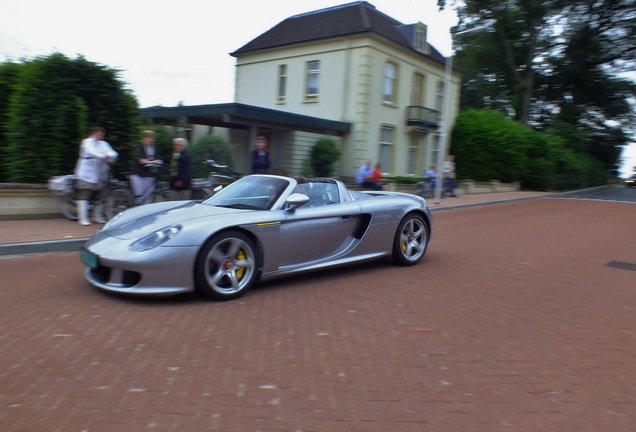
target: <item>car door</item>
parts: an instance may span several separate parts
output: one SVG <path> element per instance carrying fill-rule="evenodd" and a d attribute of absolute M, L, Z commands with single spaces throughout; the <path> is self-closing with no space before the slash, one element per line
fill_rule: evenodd
<path fill-rule="evenodd" d="M 355 203 L 321 205 L 316 207 L 303 206 L 292 212 L 288 212 L 285 220 L 281 223 L 278 249 L 279 253 L 279 269 L 295 266 L 339 255 L 344 250 L 355 240 L 352 234 L 356 227 L 360 214 L 360 207 Z"/>

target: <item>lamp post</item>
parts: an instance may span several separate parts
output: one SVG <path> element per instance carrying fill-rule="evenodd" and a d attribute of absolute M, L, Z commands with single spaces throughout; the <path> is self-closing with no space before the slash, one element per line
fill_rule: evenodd
<path fill-rule="evenodd" d="M 436 185 L 434 197 L 436 205 L 441 202 L 441 193 L 444 187 L 443 176 L 443 167 L 447 144 L 448 129 L 450 124 L 450 87 L 453 61 L 454 41 L 455 36 L 462 34 L 470 33 L 483 30 L 492 26 L 492 21 L 487 24 L 455 33 L 451 33 L 451 50 L 450 54 L 446 59 L 444 83 L 443 115 L 442 119 L 441 130 L 439 137 L 438 156 L 436 174 Z"/>

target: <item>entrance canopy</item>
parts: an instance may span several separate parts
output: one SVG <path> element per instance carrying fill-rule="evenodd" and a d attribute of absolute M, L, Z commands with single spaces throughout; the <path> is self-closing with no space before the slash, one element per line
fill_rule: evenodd
<path fill-rule="evenodd" d="M 324 119 L 237 103 L 168 107 L 155 106 L 141 109 L 142 115 L 149 123 L 165 124 L 175 126 L 184 126 L 189 124 L 210 126 L 246 130 L 253 127 L 265 129 L 291 130 L 341 136 L 348 134 L 351 128 L 351 123 Z"/>

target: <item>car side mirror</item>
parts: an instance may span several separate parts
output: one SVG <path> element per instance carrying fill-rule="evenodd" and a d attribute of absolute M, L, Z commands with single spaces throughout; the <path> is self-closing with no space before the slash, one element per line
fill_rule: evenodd
<path fill-rule="evenodd" d="M 304 194 L 300 193 L 292 193 L 287 199 L 285 203 L 285 209 L 288 211 L 293 211 L 297 208 L 305 204 L 310 200 L 308 196 Z"/>

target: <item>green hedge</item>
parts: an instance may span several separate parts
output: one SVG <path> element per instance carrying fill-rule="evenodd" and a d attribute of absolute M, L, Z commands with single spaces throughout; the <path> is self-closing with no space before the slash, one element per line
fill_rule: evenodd
<path fill-rule="evenodd" d="M 602 163 L 587 153 L 578 152 L 567 146 L 564 138 L 555 134 L 538 132 L 507 117 L 503 113 L 490 109 L 464 111 L 458 116 L 452 135 L 451 154 L 455 154 L 457 177 L 461 179 L 471 179 L 477 181 L 489 181 L 495 179 L 508 183 L 519 181 L 522 188 L 537 190 L 563 190 L 581 188 L 605 183 L 607 179 Z"/>

